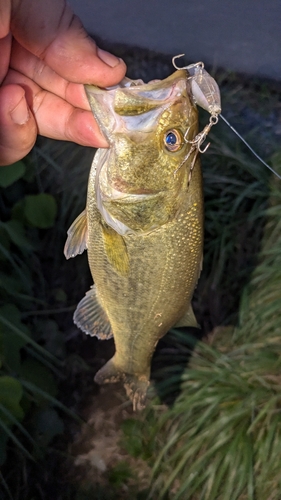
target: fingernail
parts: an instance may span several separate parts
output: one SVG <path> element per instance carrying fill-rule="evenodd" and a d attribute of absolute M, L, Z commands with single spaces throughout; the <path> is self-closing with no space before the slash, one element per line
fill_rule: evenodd
<path fill-rule="evenodd" d="M 30 116 L 25 97 L 23 97 L 18 104 L 10 113 L 11 118 L 14 123 L 18 125 L 24 125 L 28 120 Z"/>
<path fill-rule="evenodd" d="M 99 58 L 104 62 L 111 67 L 115 67 L 116 66 L 120 63 L 120 59 L 114 55 L 110 53 L 99 48 L 98 47 L 97 53 Z"/>

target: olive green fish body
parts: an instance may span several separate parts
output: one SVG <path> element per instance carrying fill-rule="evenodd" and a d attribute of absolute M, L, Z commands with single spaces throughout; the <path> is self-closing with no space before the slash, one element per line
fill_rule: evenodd
<path fill-rule="evenodd" d="M 111 121 L 112 117 L 104 116 L 100 100 L 106 98 L 106 92 L 94 89 L 90 101 L 94 114 L 110 143 L 110 150 L 97 152 L 90 174 L 86 210 L 71 226 L 65 252 L 68 257 L 80 253 L 87 246 L 89 264 L 95 285 L 78 306 L 74 318 L 75 322 L 86 332 L 104 338 L 114 337 L 116 351 L 114 357 L 97 373 L 95 380 L 100 383 L 122 380 L 135 409 L 143 407 L 147 388 L 149 384 L 151 359 L 157 342 L 174 325 L 197 325 L 190 304 L 201 269 L 203 239 L 203 201 L 200 162 L 194 158 L 190 143 L 182 139 L 187 130 L 187 140 L 192 140 L 197 132 L 197 111 L 189 98 L 185 72 L 179 71 L 163 82 L 133 87 L 134 92 L 133 99 L 126 88 L 121 95 L 114 96 L 115 106 L 111 103 L 111 111 L 117 115 L 117 126 Z M 182 140 L 174 151 L 168 149 L 165 141 L 171 140 L 173 149 L 174 136 L 169 136 L 170 131 Z M 131 121 L 128 117 L 142 117 L 139 121 Z"/>

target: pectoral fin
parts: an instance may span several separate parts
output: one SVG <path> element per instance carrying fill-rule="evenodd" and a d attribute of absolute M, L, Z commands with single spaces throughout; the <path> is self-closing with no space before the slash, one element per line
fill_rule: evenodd
<path fill-rule="evenodd" d="M 193 327 L 200 328 L 200 327 L 197 322 L 191 305 L 190 303 L 189 307 L 182 318 L 179 320 L 175 326 L 177 328 L 186 326 L 187 327 Z"/>
<path fill-rule="evenodd" d="M 93 284 L 93 287 L 88 291 L 83 299 L 79 303 L 74 314 L 73 320 L 76 325 L 83 331 L 87 334 L 92 336 L 96 336 L 102 340 L 111 338 L 113 334 L 112 332 L 110 323 L 106 313 L 100 304 L 96 292 L 96 288 Z"/>
<path fill-rule="evenodd" d="M 129 271 L 129 259 L 125 242 L 122 236 L 117 233 L 116 231 L 106 224 L 102 224 L 102 231 L 105 251 L 109 262 L 117 273 L 123 276 L 127 275 Z"/>
<path fill-rule="evenodd" d="M 67 259 L 74 257 L 79 254 L 83 253 L 83 252 L 87 247 L 87 223 L 86 210 L 84 210 L 74 221 L 67 232 L 68 236 L 65 245 L 64 250 L 64 254 Z"/>

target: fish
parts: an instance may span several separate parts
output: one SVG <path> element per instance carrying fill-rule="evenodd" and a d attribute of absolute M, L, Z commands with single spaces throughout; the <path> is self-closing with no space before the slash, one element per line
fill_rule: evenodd
<path fill-rule="evenodd" d="M 122 382 L 135 411 L 145 408 L 147 391 L 150 383 L 151 360 L 158 341 L 173 327 L 187 326 L 198 327 L 191 301 L 202 268 L 204 215 L 202 177 L 200 162 L 192 141 L 198 135 L 198 112 L 192 96 L 191 84 L 184 69 L 180 69 L 165 79 L 145 83 L 141 80 L 131 80 L 125 77 L 119 85 L 106 89 L 86 85 L 85 90 L 94 116 L 109 145 L 109 149 L 99 149 L 95 154 L 89 177 L 86 207 L 69 228 L 64 251 L 66 258 L 74 257 L 87 249 L 89 265 L 94 284 L 79 303 L 74 314 L 74 322 L 85 333 L 103 340 L 114 337 L 115 354 L 97 373 L 94 380 L 99 384 Z"/>

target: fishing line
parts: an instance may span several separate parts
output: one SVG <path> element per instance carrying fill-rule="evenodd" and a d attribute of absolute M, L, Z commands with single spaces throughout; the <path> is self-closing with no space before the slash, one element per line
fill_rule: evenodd
<path fill-rule="evenodd" d="M 185 142 L 191 142 L 192 146 L 197 149 L 200 153 L 204 153 L 209 148 L 210 142 L 202 151 L 201 146 L 205 140 L 210 131 L 212 126 L 216 124 L 219 116 L 239 138 L 259 161 L 281 180 L 281 176 L 260 157 L 248 143 L 227 120 L 220 112 L 221 110 L 221 106 L 220 91 L 217 83 L 205 69 L 202 61 L 181 67 L 178 66 L 175 61 L 179 58 L 183 57 L 186 54 L 180 54 L 172 57 L 172 65 L 178 70 L 186 69 L 188 73 L 188 79 L 191 85 L 191 91 L 192 97 L 195 103 L 210 113 L 211 117 L 208 125 L 198 134 L 196 136 L 193 141 L 188 141 L 185 136 Z"/>
<path fill-rule="evenodd" d="M 281 176 L 260 157 L 248 143 L 238 132 L 227 120 L 222 114 L 219 114 L 219 116 L 228 126 L 239 138 L 247 147 L 258 160 L 264 165 L 281 180 Z"/>

